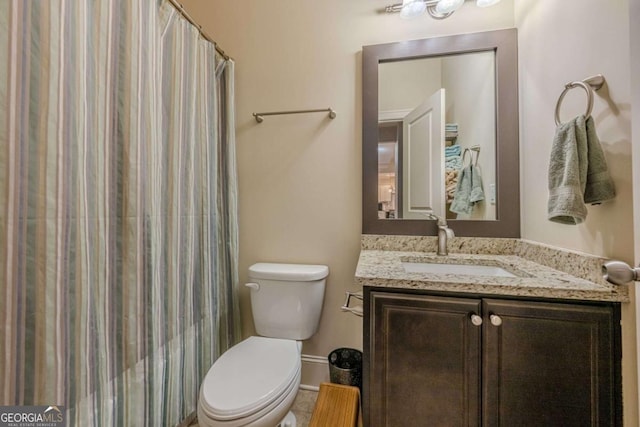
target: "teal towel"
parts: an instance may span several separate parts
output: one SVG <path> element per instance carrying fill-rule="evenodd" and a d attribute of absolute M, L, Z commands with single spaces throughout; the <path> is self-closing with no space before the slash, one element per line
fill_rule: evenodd
<path fill-rule="evenodd" d="M 479 168 L 476 166 L 471 166 L 471 176 L 472 180 L 471 189 L 469 200 L 471 204 L 474 204 L 481 201 L 485 199 L 483 190 L 482 181 L 479 171 Z"/>
<path fill-rule="evenodd" d="M 557 127 L 552 147 L 549 169 L 549 185 L 548 220 L 564 224 L 579 224 L 583 222 L 587 215 L 586 203 L 597 204 L 615 197 L 615 192 L 612 180 L 609 175 L 603 151 L 596 133 L 593 118 L 581 115 Z"/>
<path fill-rule="evenodd" d="M 471 213 L 472 207 L 470 200 L 472 189 L 472 166 L 468 166 L 461 170 L 458 181 L 454 197 L 450 209 L 451 212 L 462 214 L 467 214 Z"/>
<path fill-rule="evenodd" d="M 587 144 L 588 152 L 588 160 L 586 181 L 586 185 L 584 195 L 584 203 L 598 204 L 615 197 L 615 191 L 613 183 L 609 174 L 604 154 L 597 135 L 593 118 L 589 117 L 586 121 Z"/>
<path fill-rule="evenodd" d="M 460 156 L 452 156 L 454 157 L 449 157 L 445 158 L 445 167 L 449 169 L 453 169 L 458 170 L 460 169 L 462 165 L 462 161 Z"/>
<path fill-rule="evenodd" d="M 454 156 L 459 156 L 461 153 L 461 146 L 459 145 L 453 145 L 451 146 L 445 147 L 445 158 L 448 158 Z"/>
<path fill-rule="evenodd" d="M 548 175 L 549 183 L 548 220 L 564 224 L 579 224 L 583 222 L 587 214 L 583 196 L 586 182 L 587 166 L 587 141 L 585 117 L 581 115 L 557 127 L 552 146 Z"/>

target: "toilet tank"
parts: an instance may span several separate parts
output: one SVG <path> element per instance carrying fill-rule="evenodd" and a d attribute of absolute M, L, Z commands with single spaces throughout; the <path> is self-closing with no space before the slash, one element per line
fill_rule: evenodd
<path fill-rule="evenodd" d="M 323 303 L 326 280 L 329 270 L 327 266 L 320 265 L 263 263 L 256 263 L 249 268 L 249 276 L 250 282 L 246 286 L 250 288 L 251 304 L 255 328 L 258 334 L 266 337 L 305 340 L 314 335 L 318 328 Z"/>

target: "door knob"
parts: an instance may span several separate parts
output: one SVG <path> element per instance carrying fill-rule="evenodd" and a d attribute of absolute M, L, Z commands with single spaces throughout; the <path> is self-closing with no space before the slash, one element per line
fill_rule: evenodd
<path fill-rule="evenodd" d="M 623 285 L 633 281 L 640 281 L 640 268 L 633 268 L 624 262 L 615 260 L 613 261 L 609 261 L 604 264 L 602 268 L 603 278 L 612 284 Z"/>
<path fill-rule="evenodd" d="M 471 317 L 471 321 L 473 325 L 477 326 L 481 326 L 483 322 L 483 321 L 482 317 L 476 314 L 472 314 Z"/>
<path fill-rule="evenodd" d="M 490 321 L 493 326 L 501 326 L 503 321 L 502 320 L 500 316 L 493 314 L 491 315 L 490 316 Z"/>

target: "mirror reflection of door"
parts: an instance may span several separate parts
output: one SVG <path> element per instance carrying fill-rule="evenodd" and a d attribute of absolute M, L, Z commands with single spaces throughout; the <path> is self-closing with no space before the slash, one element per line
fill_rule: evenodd
<path fill-rule="evenodd" d="M 436 214 L 452 219 L 496 220 L 496 198 L 495 200 L 496 152 L 495 52 L 491 51 L 479 52 L 379 63 L 379 122 L 382 127 L 402 120 L 419 106 L 423 105 L 432 94 L 444 89 L 447 95 L 444 104 L 444 115 L 446 142 L 442 143 L 440 153 L 432 153 L 428 163 L 423 154 L 417 154 L 419 145 L 414 145 L 414 155 L 408 153 L 406 141 L 396 146 L 394 153 L 396 166 L 393 175 L 379 175 L 379 197 L 379 213 L 379 218 L 424 219 L 424 209 L 430 206 Z M 472 162 L 477 165 L 477 170 L 484 193 L 484 200 L 472 204 L 471 208 L 467 213 L 452 212 L 451 207 L 457 184 L 452 178 Z M 389 194 L 390 179 L 394 181 L 395 198 L 384 194 L 383 186 Z M 425 193 L 424 188 L 437 189 L 430 197 Z M 472 148 L 476 150 L 467 154 L 462 165 L 463 152 Z M 451 147 L 459 149 L 459 154 L 453 153 Z M 449 155 L 460 156 L 457 160 L 447 157 Z M 440 171 L 437 177 L 433 175 L 436 170 Z M 412 177 L 419 181 L 414 185 Z M 422 162 L 423 170 L 417 167 Z"/>
<path fill-rule="evenodd" d="M 445 90 L 440 88 L 403 118 L 403 138 L 402 142 L 403 152 L 402 163 L 405 167 L 403 173 L 403 210 L 405 219 L 425 219 L 430 212 L 442 217 L 445 215 L 445 198 L 443 176 L 444 178 L 444 139 L 445 123 L 444 119 L 445 101 Z"/>

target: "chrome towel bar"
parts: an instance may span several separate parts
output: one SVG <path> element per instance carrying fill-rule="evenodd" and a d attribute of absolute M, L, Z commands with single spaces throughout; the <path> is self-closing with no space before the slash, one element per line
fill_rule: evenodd
<path fill-rule="evenodd" d="M 329 118 L 333 119 L 337 116 L 336 111 L 329 107 L 330 108 L 322 109 L 299 110 L 287 111 L 270 112 L 252 113 L 252 114 L 258 124 L 264 121 L 264 116 L 279 115 L 299 114 L 304 113 L 329 112 L 328 113 Z"/>

